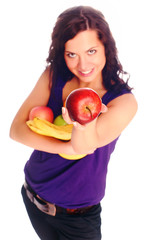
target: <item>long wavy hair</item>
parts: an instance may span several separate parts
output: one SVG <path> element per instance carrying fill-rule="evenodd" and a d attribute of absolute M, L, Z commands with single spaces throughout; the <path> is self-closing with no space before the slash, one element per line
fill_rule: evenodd
<path fill-rule="evenodd" d="M 47 63 L 50 68 L 50 72 L 52 76 L 52 85 L 54 85 L 60 76 L 64 81 L 68 81 L 72 79 L 74 75 L 68 68 L 65 62 L 64 57 L 65 43 L 69 40 L 75 37 L 79 32 L 84 31 L 89 29 L 94 30 L 97 32 L 99 39 L 103 44 L 105 48 L 106 63 L 102 72 L 103 80 L 104 87 L 108 90 L 112 90 L 118 92 L 125 88 L 129 90 L 131 89 L 128 85 L 128 78 L 125 82 L 123 76 L 127 74 L 128 76 L 128 73 L 124 71 L 122 66 L 119 60 L 115 41 L 113 37 L 108 24 L 105 19 L 103 14 L 99 11 L 91 7 L 83 6 L 78 6 L 66 10 L 60 14 L 54 27 L 53 30 L 51 39 L 52 41 L 50 46 L 48 58 L 46 59 Z"/>

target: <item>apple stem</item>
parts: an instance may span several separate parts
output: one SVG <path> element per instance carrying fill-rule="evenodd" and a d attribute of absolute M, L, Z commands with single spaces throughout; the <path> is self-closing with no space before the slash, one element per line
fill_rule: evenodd
<path fill-rule="evenodd" d="M 86 109 L 90 112 L 91 116 L 92 119 L 93 117 L 93 116 L 91 111 L 87 106 Z"/>

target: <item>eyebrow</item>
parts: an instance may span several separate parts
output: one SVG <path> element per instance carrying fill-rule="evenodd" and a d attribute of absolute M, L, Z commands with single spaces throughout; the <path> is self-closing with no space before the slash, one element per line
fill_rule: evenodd
<path fill-rule="evenodd" d="M 97 48 L 98 48 L 98 46 L 94 46 L 85 51 L 87 52 L 92 49 Z M 70 53 L 74 53 L 76 52 L 68 51 L 70 50 L 66 50 L 64 51 Z"/>

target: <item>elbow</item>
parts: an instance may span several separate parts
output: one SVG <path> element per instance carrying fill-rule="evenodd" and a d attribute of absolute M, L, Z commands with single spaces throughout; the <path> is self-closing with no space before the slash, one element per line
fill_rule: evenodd
<path fill-rule="evenodd" d="M 9 132 L 9 137 L 13 140 L 18 141 L 19 136 L 18 138 L 19 134 L 19 125 L 15 122 L 13 120 L 13 124 L 12 122 Z"/>
<path fill-rule="evenodd" d="M 75 145 L 74 143 L 72 146 L 75 152 L 75 153 L 79 155 L 80 154 L 89 154 L 94 153 L 94 152 L 96 149 L 96 147 L 85 145 L 85 146 L 81 144 Z"/>
<path fill-rule="evenodd" d="M 85 152 L 82 152 L 81 146 L 79 146 L 75 145 L 71 140 L 71 144 L 73 149 L 76 155 L 77 154 L 83 154 Z"/>
<path fill-rule="evenodd" d="M 13 140 L 15 140 L 15 130 L 13 126 L 13 124 L 12 124 L 9 131 L 9 137 Z"/>

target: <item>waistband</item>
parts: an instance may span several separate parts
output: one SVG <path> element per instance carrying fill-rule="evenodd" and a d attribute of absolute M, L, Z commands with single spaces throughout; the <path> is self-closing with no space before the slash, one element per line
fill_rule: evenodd
<path fill-rule="evenodd" d="M 50 203 L 46 201 L 36 194 L 29 185 L 28 185 L 26 181 L 24 184 L 25 191 L 26 189 L 26 194 L 32 203 L 34 203 L 39 210 L 49 215 L 55 216 L 57 212 L 58 213 L 66 213 L 70 215 L 79 215 L 87 213 L 94 205 L 86 207 L 73 209 L 65 208 L 63 208 L 55 204 Z"/>

